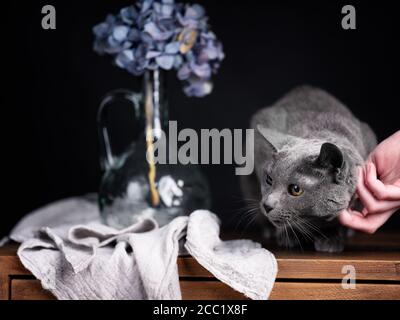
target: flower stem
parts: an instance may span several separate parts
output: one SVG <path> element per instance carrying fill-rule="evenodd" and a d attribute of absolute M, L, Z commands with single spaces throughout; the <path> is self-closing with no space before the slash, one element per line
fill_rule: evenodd
<path fill-rule="evenodd" d="M 160 202 L 160 198 L 157 190 L 155 181 L 156 177 L 156 168 L 154 160 L 154 148 L 153 141 L 154 143 L 153 128 L 153 108 L 152 91 L 152 87 L 150 79 L 146 79 L 145 84 L 145 108 L 146 124 L 146 128 L 145 132 L 146 136 L 147 158 L 149 165 L 148 177 L 150 189 L 151 203 L 154 207 L 158 206 Z"/>

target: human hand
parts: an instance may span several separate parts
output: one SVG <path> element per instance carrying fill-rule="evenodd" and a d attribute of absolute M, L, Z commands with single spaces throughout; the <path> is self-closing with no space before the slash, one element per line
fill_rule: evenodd
<path fill-rule="evenodd" d="M 339 216 L 339 221 L 345 226 L 368 233 L 373 233 L 383 225 L 391 216 L 395 212 L 400 208 L 400 130 L 378 145 L 369 157 L 364 165 L 359 170 L 359 177 L 356 192 L 365 208 L 360 212 L 349 209 L 342 211 Z"/>

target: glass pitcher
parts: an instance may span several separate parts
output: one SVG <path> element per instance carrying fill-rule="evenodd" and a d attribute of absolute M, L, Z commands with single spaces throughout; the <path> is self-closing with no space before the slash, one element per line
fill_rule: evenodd
<path fill-rule="evenodd" d="M 160 226 L 167 224 L 176 217 L 186 215 L 198 209 L 209 209 L 211 204 L 209 187 L 207 181 L 197 165 L 165 164 L 155 164 L 151 157 L 146 157 L 146 151 L 151 155 L 154 142 L 160 139 L 160 132 L 167 133 L 166 127 L 168 123 L 168 110 L 163 79 L 163 74 L 156 70 L 144 74 L 143 93 L 139 94 L 128 90 L 118 90 L 108 93 L 101 102 L 98 114 L 98 130 L 100 142 L 100 163 L 104 172 L 99 191 L 99 205 L 103 221 L 108 225 L 118 229 L 127 227 L 145 218 L 154 218 Z M 135 124 L 133 129 L 139 132 L 138 138 L 130 144 L 126 150 L 119 156 L 114 156 L 107 126 L 109 109 L 122 101 L 127 101 L 132 107 L 135 117 Z"/>

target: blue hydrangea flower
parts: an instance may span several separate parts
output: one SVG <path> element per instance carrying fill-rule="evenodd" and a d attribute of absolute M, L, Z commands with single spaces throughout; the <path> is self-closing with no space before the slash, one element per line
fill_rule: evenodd
<path fill-rule="evenodd" d="M 115 64 L 136 76 L 140 76 L 147 70 L 176 70 L 178 79 L 184 81 L 184 93 L 189 96 L 201 97 L 209 94 L 212 90 L 211 76 L 217 72 L 224 57 L 223 47 L 209 27 L 208 18 L 203 7 L 197 4 L 185 4 L 177 3 L 173 0 L 139 0 L 136 4 L 121 9 L 117 15 L 108 15 L 105 21 L 97 25 L 92 29 L 95 36 L 94 50 L 100 54 L 110 54 L 114 59 Z"/>

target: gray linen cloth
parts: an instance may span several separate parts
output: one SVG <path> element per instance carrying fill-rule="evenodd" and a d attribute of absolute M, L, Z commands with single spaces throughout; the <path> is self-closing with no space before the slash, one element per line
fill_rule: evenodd
<path fill-rule="evenodd" d="M 18 250 L 18 255 L 22 263 L 41 283 L 44 288 L 49 290 L 59 299 L 181 299 L 177 262 L 178 253 L 185 251 L 191 255 L 204 267 L 218 279 L 252 299 L 268 299 L 277 274 L 277 262 L 272 253 L 262 248 L 259 244 L 249 240 L 222 241 L 219 236 L 219 220 L 212 212 L 202 210 L 193 212 L 189 217 L 179 217 L 160 229 L 153 219 L 145 219 L 123 230 L 118 230 L 101 224 L 97 203 L 87 198 L 71 198 L 51 204 L 28 215 L 11 231 L 10 238 L 22 243 Z"/>

